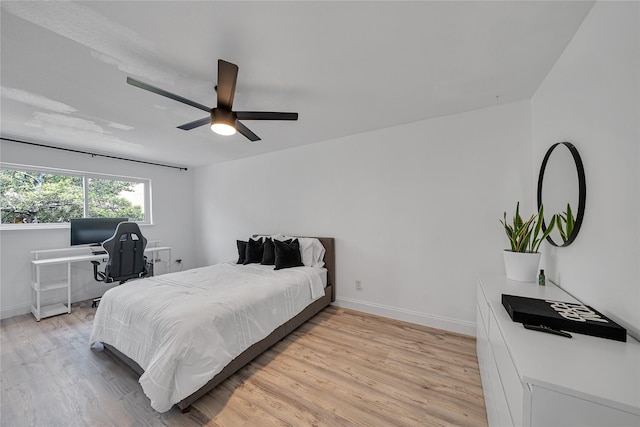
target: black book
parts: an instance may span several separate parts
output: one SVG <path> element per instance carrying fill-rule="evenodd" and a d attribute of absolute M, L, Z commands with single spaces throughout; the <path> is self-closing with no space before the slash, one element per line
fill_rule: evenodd
<path fill-rule="evenodd" d="M 528 324 L 545 326 L 554 329 L 579 333 L 609 339 L 626 342 L 626 329 L 614 322 L 591 307 L 581 304 L 531 298 L 502 294 L 502 304 L 513 321 Z"/>

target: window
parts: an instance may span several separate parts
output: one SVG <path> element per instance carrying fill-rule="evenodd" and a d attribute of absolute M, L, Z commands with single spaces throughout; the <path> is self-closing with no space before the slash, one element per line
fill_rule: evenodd
<path fill-rule="evenodd" d="M 145 195 L 145 184 L 142 182 L 137 182 L 129 180 L 101 178 L 88 178 L 88 217 L 126 217 L 133 221 L 144 221 L 145 217 L 144 203 Z"/>
<path fill-rule="evenodd" d="M 68 223 L 71 218 L 96 217 L 125 217 L 141 223 L 150 223 L 150 180 L 126 177 L 101 175 L 83 172 L 59 170 L 19 165 L 2 164 L 0 168 L 0 200 L 2 225 L 11 224 L 47 224 Z"/>

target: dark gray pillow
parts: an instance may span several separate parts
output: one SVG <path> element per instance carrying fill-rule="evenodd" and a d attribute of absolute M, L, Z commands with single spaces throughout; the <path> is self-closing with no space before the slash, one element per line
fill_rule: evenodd
<path fill-rule="evenodd" d="M 275 247 L 274 243 L 275 239 L 270 238 L 266 238 L 264 245 L 263 257 L 261 263 L 263 265 L 275 265 Z M 289 244 L 292 242 L 292 239 L 289 239 L 282 242 Z"/>
<path fill-rule="evenodd" d="M 244 241 L 237 240 L 238 258 L 237 264 L 244 264 L 244 262 L 246 254 L 246 249 L 247 243 L 248 242 Z"/>
<path fill-rule="evenodd" d="M 273 241 L 274 245 L 275 259 L 275 270 L 300 266 L 304 266 L 301 260 L 301 256 L 300 252 L 298 239 L 295 239 L 289 243 L 283 242 L 276 240 Z"/>
<path fill-rule="evenodd" d="M 264 242 L 262 238 L 258 240 L 249 239 L 247 243 L 245 255 L 245 259 L 243 264 L 258 263 L 262 261 L 264 245 Z"/>
<path fill-rule="evenodd" d="M 275 265 L 275 249 L 273 241 L 271 238 L 266 238 L 264 242 L 263 251 L 263 255 L 262 259 L 260 263 L 262 265 Z"/>

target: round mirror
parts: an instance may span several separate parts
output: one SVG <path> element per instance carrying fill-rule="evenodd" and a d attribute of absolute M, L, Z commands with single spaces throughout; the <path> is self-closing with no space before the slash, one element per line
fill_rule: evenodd
<path fill-rule="evenodd" d="M 557 222 L 552 232 L 547 238 L 548 242 L 554 246 L 563 247 L 567 246 L 575 240 L 581 225 L 585 208 L 586 190 L 584 168 L 579 154 L 574 145 L 568 142 L 561 142 L 552 145 L 546 153 L 539 174 L 537 192 L 538 210 L 542 204 L 544 208 L 543 228 L 545 231 L 553 215 L 557 215 Z"/>

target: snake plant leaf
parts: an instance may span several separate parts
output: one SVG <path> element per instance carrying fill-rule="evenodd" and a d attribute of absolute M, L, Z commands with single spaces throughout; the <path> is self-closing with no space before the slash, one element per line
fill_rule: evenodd
<path fill-rule="evenodd" d="M 549 236 L 557 222 L 557 215 L 553 215 L 546 229 L 540 239 L 536 241 L 532 249 L 532 252 L 538 252 L 538 249 L 541 243 Z"/>
<path fill-rule="evenodd" d="M 547 228 L 543 234 L 542 238 L 540 239 L 543 240 L 547 238 L 553 230 L 554 227 L 557 221 L 557 215 L 553 215 Z"/>
<path fill-rule="evenodd" d="M 531 235 L 531 224 L 534 219 L 533 215 L 525 224 L 524 222 L 518 232 L 517 251 L 520 252 L 526 252 L 528 248 Z"/>
<path fill-rule="evenodd" d="M 505 231 L 510 242 L 510 244 L 512 251 L 515 251 L 515 242 L 514 231 L 512 227 L 507 223 L 506 222 L 506 211 L 504 214 L 504 221 L 500 219 L 500 223 L 504 226 L 505 230 Z"/>
<path fill-rule="evenodd" d="M 513 251 L 515 251 L 517 246 L 518 235 L 518 231 L 517 228 L 513 227 L 506 222 L 506 211 L 504 214 L 504 221 L 501 221 L 505 227 L 505 230 L 508 237 L 509 238 L 511 247 Z"/>
<path fill-rule="evenodd" d="M 522 218 L 519 213 L 519 200 L 517 203 L 516 211 L 514 217 L 513 224 L 514 222 L 514 228 L 518 229 L 522 226 L 523 222 Z"/>
<path fill-rule="evenodd" d="M 523 239 L 521 247 L 521 251 L 526 252 L 529 248 L 529 244 L 532 236 L 532 229 L 533 223 L 535 219 L 535 215 L 532 215 L 527 222 L 523 224 L 523 231 L 526 233 L 523 233 Z"/>
<path fill-rule="evenodd" d="M 564 229 L 564 225 L 566 222 L 566 217 L 564 213 L 558 213 L 560 214 L 556 214 L 556 225 L 563 241 L 564 242 L 566 242 L 567 238 L 567 237 L 566 233 Z"/>
<path fill-rule="evenodd" d="M 571 235 L 575 224 L 575 219 L 572 212 L 570 204 L 567 204 L 566 219 L 566 230 L 567 238 Z"/>
<path fill-rule="evenodd" d="M 504 219 L 499 222 L 504 226 L 506 231 L 508 235 L 512 234 L 513 230 L 511 226 L 507 223 L 506 214 L 506 212 L 504 212 Z"/>
<path fill-rule="evenodd" d="M 541 242 L 541 239 L 534 239 L 532 242 L 531 247 L 531 251 L 528 252 L 535 253 L 536 253 L 539 246 Z"/>
<path fill-rule="evenodd" d="M 562 222 L 558 218 L 557 227 L 558 229 L 560 234 L 563 241 L 564 242 L 565 242 L 569 239 L 568 238 L 567 234 L 563 228 Z"/>
<path fill-rule="evenodd" d="M 544 211 L 543 206 L 541 203 L 537 216 L 538 219 L 534 230 L 533 237 L 532 252 L 536 252 L 533 247 L 537 238 L 537 237 L 540 232 L 542 227 L 542 223 L 544 218 L 543 213 Z"/>
<path fill-rule="evenodd" d="M 527 252 L 527 251 L 531 237 L 531 230 L 523 230 L 526 231 L 523 235 L 522 239 L 519 243 L 518 250 L 518 252 Z"/>

